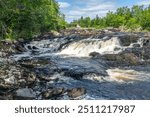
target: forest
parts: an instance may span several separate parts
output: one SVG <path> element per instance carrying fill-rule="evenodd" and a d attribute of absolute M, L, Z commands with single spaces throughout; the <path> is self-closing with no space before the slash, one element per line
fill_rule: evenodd
<path fill-rule="evenodd" d="M 11 39 L 28 38 L 32 37 L 35 35 L 51 30 L 58 30 L 65 27 L 66 23 L 64 19 L 64 15 L 60 12 L 58 3 L 54 0 L 0 0 L 0 39 Z"/>
<path fill-rule="evenodd" d="M 141 28 L 143 30 L 150 30 L 150 6 L 146 7 L 142 6 L 138 6 L 136 5 L 131 8 L 125 7 L 118 8 L 115 12 L 109 11 L 106 15 L 105 17 L 99 17 L 98 15 L 93 19 L 92 19 L 89 17 L 83 17 L 83 15 L 80 19 L 76 20 L 75 20 L 69 24 L 70 27 L 75 26 L 78 24 L 79 25 L 82 27 L 89 27 L 101 29 L 102 28 L 110 27 L 119 28 L 121 26 L 126 27 L 124 28 L 133 30 L 139 28 Z"/>

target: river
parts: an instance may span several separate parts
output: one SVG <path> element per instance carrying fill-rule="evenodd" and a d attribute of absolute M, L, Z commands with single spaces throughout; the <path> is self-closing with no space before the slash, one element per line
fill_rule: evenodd
<path fill-rule="evenodd" d="M 59 89 L 63 88 L 64 92 L 54 98 L 63 100 L 68 99 L 80 99 L 85 100 L 90 99 L 96 100 L 101 99 L 112 100 L 117 99 L 121 100 L 128 99 L 150 99 L 150 72 L 149 57 L 139 53 L 142 53 L 144 40 L 147 40 L 147 37 L 145 37 L 141 34 L 133 34 L 123 33 L 119 32 L 119 33 L 107 33 L 98 38 L 92 37 L 84 38 L 80 39 L 80 38 L 65 37 L 49 39 L 37 40 L 31 42 L 23 45 L 26 51 L 19 54 L 10 55 L 9 59 L 14 62 L 18 63 L 34 73 L 36 77 L 36 83 L 26 87 L 30 87 L 36 96 L 35 99 L 43 99 L 42 92 L 46 91 L 50 89 Z M 81 91 L 81 95 L 69 97 L 67 90 L 76 88 L 85 88 L 84 92 Z M 13 80 L 9 78 L 5 80 L 10 82 Z M 48 99 L 53 99 L 52 97 Z"/>

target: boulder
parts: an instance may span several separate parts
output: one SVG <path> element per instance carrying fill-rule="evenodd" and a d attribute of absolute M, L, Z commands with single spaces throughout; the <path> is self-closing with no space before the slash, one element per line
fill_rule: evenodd
<path fill-rule="evenodd" d="M 122 46 L 130 46 L 131 43 L 137 43 L 138 41 L 138 36 L 133 34 L 127 34 L 119 36 L 120 40 Z"/>
<path fill-rule="evenodd" d="M 18 99 L 35 99 L 36 97 L 36 95 L 34 91 L 30 88 L 21 88 L 23 89 L 18 89 L 16 92 L 15 97 Z"/>
<path fill-rule="evenodd" d="M 58 32 L 56 31 L 51 31 L 51 33 L 53 37 L 58 37 L 62 35 Z"/>
<path fill-rule="evenodd" d="M 88 55 L 91 56 L 93 58 L 100 58 L 101 56 L 101 54 L 97 52 L 92 52 Z"/>
<path fill-rule="evenodd" d="M 117 64 L 122 65 L 139 65 L 140 63 L 140 61 L 138 57 L 133 53 L 123 53 L 119 54 L 108 54 L 102 55 L 102 57 L 101 58 L 108 61 L 113 61 Z"/>
<path fill-rule="evenodd" d="M 64 94 L 65 90 L 64 88 L 56 88 L 54 89 L 49 89 L 46 91 L 42 92 L 42 98 L 45 99 L 56 99 L 63 94 Z"/>
<path fill-rule="evenodd" d="M 82 87 L 78 87 L 80 88 L 75 88 L 68 90 L 68 96 L 73 99 L 74 98 L 80 97 L 81 96 L 85 94 L 86 94 L 86 89 Z"/>

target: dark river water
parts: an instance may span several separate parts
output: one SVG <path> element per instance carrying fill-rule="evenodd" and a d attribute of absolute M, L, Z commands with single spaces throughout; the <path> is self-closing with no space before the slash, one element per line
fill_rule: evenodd
<path fill-rule="evenodd" d="M 14 55 L 10 57 L 12 61 L 29 60 L 31 61 L 36 60 L 41 60 L 41 63 L 48 61 L 48 64 L 40 64 L 38 68 L 34 70 L 44 77 L 55 80 L 46 83 L 48 84 L 45 85 L 49 86 L 70 88 L 79 87 L 84 87 L 86 90 L 86 94 L 79 97 L 76 99 L 150 99 L 150 66 L 144 66 L 140 65 L 136 66 L 129 66 L 129 65 L 121 67 L 116 65 L 118 67 L 113 67 L 109 66 L 105 60 L 100 58 L 93 58 L 88 55 L 92 52 L 96 52 L 102 55 L 109 54 L 117 54 L 123 51 L 128 48 L 134 48 L 133 44 L 141 44 L 139 39 L 136 43 L 132 43 L 127 46 L 123 46 L 120 40 L 120 36 L 114 35 L 110 37 L 109 36 L 105 36 L 101 38 L 95 39 L 97 38 L 78 39 L 74 40 L 74 39 L 61 38 L 49 39 L 38 41 L 32 41 L 31 43 L 24 45 L 27 51 L 21 54 Z M 65 95 L 59 99 L 67 99 L 69 98 Z M 34 88 L 38 91 L 38 86 Z M 58 82 L 55 82 L 56 78 Z M 37 98 L 40 99 L 40 97 Z"/>

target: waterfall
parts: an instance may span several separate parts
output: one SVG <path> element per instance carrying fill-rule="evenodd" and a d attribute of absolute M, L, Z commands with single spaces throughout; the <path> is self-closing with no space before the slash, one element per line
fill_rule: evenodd
<path fill-rule="evenodd" d="M 112 37 L 112 38 L 105 40 L 107 39 L 85 39 L 75 42 L 74 42 L 69 45 L 58 54 L 62 54 L 67 55 L 80 56 L 90 56 L 88 55 L 92 52 L 97 52 L 101 54 L 110 53 L 116 53 L 120 50 L 121 46 L 120 39 L 117 37 Z"/>

